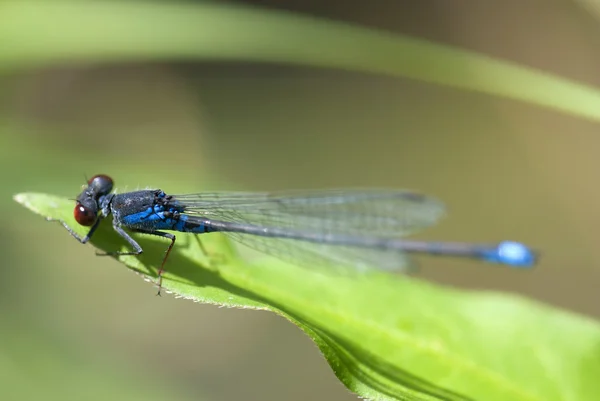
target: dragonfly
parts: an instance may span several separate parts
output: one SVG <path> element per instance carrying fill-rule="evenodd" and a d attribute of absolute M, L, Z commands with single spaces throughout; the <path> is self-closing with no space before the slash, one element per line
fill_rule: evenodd
<path fill-rule="evenodd" d="M 415 266 L 410 255 L 421 254 L 477 259 L 485 262 L 527 269 L 537 263 L 537 253 L 524 244 L 514 241 L 504 241 L 494 244 L 484 244 L 464 242 L 435 242 L 402 238 L 433 225 L 445 214 L 444 204 L 435 198 L 409 190 L 343 189 L 273 192 L 218 192 L 170 195 L 159 189 L 148 189 L 122 193 L 113 193 L 114 182 L 108 175 L 98 174 L 90 178 L 75 201 L 74 218 L 79 225 L 91 228 L 84 237 L 79 236 L 65 221 L 58 220 L 73 237 L 83 244 L 88 242 L 103 220 L 111 216 L 113 229 L 131 246 L 131 252 L 116 251 L 96 254 L 101 255 L 140 255 L 144 251 L 130 233 L 150 234 L 170 240 L 158 270 L 158 295 L 160 295 L 165 266 L 176 241 L 175 232 L 196 234 L 221 233 L 250 248 L 301 266 L 315 266 L 320 268 L 349 269 L 358 272 L 377 270 L 406 272 Z"/>

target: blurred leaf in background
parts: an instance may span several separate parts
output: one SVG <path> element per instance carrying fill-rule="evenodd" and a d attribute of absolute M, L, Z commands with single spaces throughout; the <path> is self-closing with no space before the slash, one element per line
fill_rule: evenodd
<path fill-rule="evenodd" d="M 455 5 L 440 1 L 370 4 L 286 2 L 285 7 L 297 12 L 283 15 L 206 3 L 65 1 L 57 2 L 3 1 L 0 5 L 0 61 L 2 72 L 0 102 L 0 176 L 2 180 L 4 273 L 0 303 L 8 325 L 24 340 L 19 358 L 34 360 L 42 352 L 27 342 L 58 350 L 57 367 L 64 352 L 55 342 L 36 341 L 35 336 L 61 339 L 71 352 L 89 361 L 91 375 L 104 364 L 91 362 L 102 356 L 114 364 L 130 360 L 150 382 L 159 379 L 183 397 L 256 400 L 275 399 L 356 399 L 342 388 L 310 342 L 291 326 L 270 315 L 218 309 L 149 295 L 150 287 L 133 275 L 124 275 L 115 262 L 94 257 L 90 247 L 82 247 L 54 225 L 42 223 L 10 200 L 16 192 L 35 191 L 75 197 L 86 174 L 111 173 L 120 190 L 157 186 L 174 193 L 220 188 L 279 189 L 295 187 L 380 186 L 415 188 L 447 201 L 451 215 L 442 225 L 422 235 L 428 238 L 489 241 L 513 238 L 545 250 L 543 266 L 528 275 L 483 268 L 476 264 L 430 260 L 423 264 L 423 279 L 464 287 L 516 292 L 598 317 L 596 235 L 598 190 L 594 187 L 597 155 L 598 71 L 598 23 L 571 3 L 540 6 L 538 2 Z M 66 386 L 47 390 L 47 399 L 66 395 Z M 561 380 L 555 393 L 578 399 Z M 387 32 L 334 23 L 335 19 L 383 29 Z M 592 349 L 588 360 L 571 360 L 583 369 L 596 360 Z M 331 17 L 330 22 L 303 18 L 299 12 Z M 496 303 L 483 305 L 492 316 L 500 310 Z M 452 399 L 448 393 L 420 399 Z M 127 391 L 114 386 L 115 398 Z M 513 60 L 520 65 L 501 63 L 498 59 Z M 64 358 L 67 373 L 74 363 Z M 545 371 L 552 378 L 565 372 Z M 30 332 L 31 341 L 17 333 Z M 539 362 L 548 356 L 537 352 Z"/>

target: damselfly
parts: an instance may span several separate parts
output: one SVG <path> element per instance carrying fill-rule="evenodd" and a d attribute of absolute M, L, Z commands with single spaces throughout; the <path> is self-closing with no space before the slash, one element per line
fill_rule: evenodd
<path fill-rule="evenodd" d="M 73 216 L 79 224 L 91 228 L 85 237 L 80 237 L 62 220 L 63 226 L 82 243 L 88 242 L 103 219 L 112 215 L 114 230 L 132 246 L 132 252 L 111 252 L 101 255 L 140 255 L 144 250 L 127 231 L 161 236 L 170 240 L 158 272 L 158 285 L 160 293 L 165 265 L 177 237 L 171 231 L 198 234 L 220 232 L 249 247 L 303 266 L 340 266 L 360 271 L 372 269 L 406 271 L 410 266 L 409 254 L 418 253 L 481 259 L 488 262 L 518 267 L 529 267 L 535 265 L 536 255 L 528 247 L 518 242 L 506 241 L 491 245 L 455 242 L 435 242 L 400 239 L 404 236 L 436 223 L 444 213 L 444 205 L 436 199 L 410 191 L 394 190 L 330 190 L 269 193 L 228 192 L 169 195 L 161 190 L 143 190 L 117 194 L 113 192 L 113 180 L 106 175 L 94 175 L 77 198 Z"/>

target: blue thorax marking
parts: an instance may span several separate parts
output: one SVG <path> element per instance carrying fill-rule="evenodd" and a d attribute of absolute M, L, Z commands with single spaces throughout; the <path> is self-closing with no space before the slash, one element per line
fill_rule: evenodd
<path fill-rule="evenodd" d="M 131 207 L 131 203 L 127 195 L 118 195 L 111 207 L 112 198 L 105 200 L 104 206 L 111 209 L 113 216 L 121 226 L 137 229 L 144 229 L 153 231 L 160 230 L 166 230 L 195 233 L 202 233 L 206 232 L 206 227 L 202 219 L 192 218 L 184 213 L 184 207 L 176 203 L 172 203 L 167 195 L 161 191 L 157 191 L 151 194 L 141 194 L 147 201 L 145 207 L 140 208 L 143 204 L 141 201 L 138 207 Z"/>

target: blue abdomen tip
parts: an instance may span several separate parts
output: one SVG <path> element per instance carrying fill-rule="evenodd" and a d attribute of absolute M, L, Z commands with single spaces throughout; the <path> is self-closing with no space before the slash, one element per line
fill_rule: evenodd
<path fill-rule="evenodd" d="M 496 250 L 496 262 L 513 266 L 530 267 L 534 265 L 536 260 L 536 255 L 531 249 L 521 243 L 510 241 L 504 241 L 499 244 Z"/>

